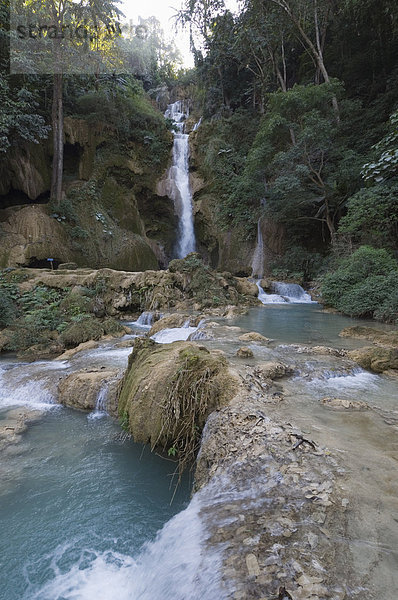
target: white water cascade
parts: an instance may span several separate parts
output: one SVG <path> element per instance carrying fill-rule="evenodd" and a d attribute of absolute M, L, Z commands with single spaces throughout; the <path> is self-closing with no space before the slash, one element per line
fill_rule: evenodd
<path fill-rule="evenodd" d="M 169 105 L 165 113 L 165 117 L 171 119 L 178 130 L 174 134 L 174 140 L 172 158 L 172 163 L 168 175 L 168 194 L 173 201 L 175 211 L 178 217 L 178 236 L 176 250 L 176 256 L 181 259 L 196 249 L 192 200 L 192 196 L 189 179 L 189 135 L 184 133 L 184 121 L 188 113 L 181 100 Z"/>
<path fill-rule="evenodd" d="M 258 221 L 257 236 L 257 241 L 256 246 L 251 265 L 252 271 L 252 277 L 262 278 L 264 274 L 264 244 L 261 226 L 261 216 Z"/>
<path fill-rule="evenodd" d="M 310 296 L 300 285 L 296 284 L 281 282 L 272 282 L 272 293 L 266 293 L 260 284 L 260 280 L 256 282 L 259 291 L 258 298 L 264 304 L 302 303 L 315 303 Z"/>

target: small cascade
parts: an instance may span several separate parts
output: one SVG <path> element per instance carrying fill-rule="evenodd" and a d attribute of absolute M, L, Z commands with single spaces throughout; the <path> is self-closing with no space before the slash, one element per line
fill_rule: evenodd
<path fill-rule="evenodd" d="M 187 320 L 182 327 L 172 328 L 167 328 L 160 331 L 152 336 L 153 340 L 158 343 L 168 344 L 177 341 L 186 341 L 190 336 L 196 332 L 202 324 L 202 322 L 196 327 L 189 326 L 191 321 Z"/>
<path fill-rule="evenodd" d="M 94 411 L 89 414 L 87 418 L 91 420 L 101 418 L 108 415 L 107 408 L 109 389 L 110 382 L 106 382 L 101 388 L 98 394 Z"/>
<path fill-rule="evenodd" d="M 202 117 L 200 117 L 199 121 L 196 123 L 195 124 L 192 130 L 193 132 L 197 131 L 200 126 L 202 122 Z"/>
<path fill-rule="evenodd" d="M 261 216 L 258 221 L 257 234 L 257 241 L 251 265 L 252 271 L 252 277 L 262 278 L 264 274 L 264 244 L 261 226 Z"/>
<path fill-rule="evenodd" d="M 194 227 L 192 196 L 189 179 L 189 135 L 184 133 L 184 123 L 189 111 L 181 100 L 169 105 L 165 113 L 165 117 L 172 120 L 177 129 L 174 133 L 174 140 L 172 158 L 172 165 L 170 168 L 168 176 L 168 193 L 174 204 L 174 208 L 178 218 L 178 235 L 176 249 L 176 254 L 177 258 L 182 258 L 196 249 L 196 245 Z"/>
<path fill-rule="evenodd" d="M 263 304 L 273 304 L 296 303 L 317 303 L 312 300 L 310 295 L 299 285 L 295 284 L 280 282 L 272 282 L 272 293 L 270 294 L 266 293 L 260 284 L 260 279 L 256 283 L 259 291 L 258 298 Z"/>
<path fill-rule="evenodd" d="M 152 312 L 148 311 L 144 311 L 140 316 L 136 322 L 134 324 L 138 326 L 145 327 L 151 327 L 153 324 L 154 316 Z"/>

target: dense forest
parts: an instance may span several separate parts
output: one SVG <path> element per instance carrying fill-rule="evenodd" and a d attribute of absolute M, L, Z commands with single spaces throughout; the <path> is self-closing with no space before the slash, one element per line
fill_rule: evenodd
<path fill-rule="evenodd" d="M 72 261 L 79 253 L 91 257 L 91 263 L 107 266 L 102 242 L 92 238 L 87 216 L 88 204 L 102 235 L 125 229 L 135 236 L 130 248 L 146 257 L 139 265 L 142 269 L 166 265 L 170 255 L 173 219 L 155 192 L 155 181 L 167 167 L 171 146 L 170 124 L 161 115 L 168 101 L 189 98 L 193 117 L 203 121 L 192 137 L 192 170 L 205 182 L 194 198 L 197 208 L 197 235 L 205 260 L 224 271 L 228 264 L 220 260 L 228 231 L 246 250 L 236 271 L 243 271 L 250 263 L 248 255 L 253 252 L 259 222 L 266 248 L 266 275 L 307 283 L 318 280 L 326 303 L 348 314 L 396 322 L 398 307 L 398 6 L 394 0 L 243 0 L 236 15 L 225 8 L 223 0 L 186 0 L 177 16 L 177 26 L 189 27 L 195 67 L 189 70 L 180 69 L 178 53 L 173 45 L 166 42 L 156 18 L 142 21 L 147 35 L 145 44 L 134 36 L 124 41 L 123 49 L 108 47 L 103 53 L 103 68 L 96 74 L 52 75 L 30 74 L 26 64 L 19 74 L 9 75 L 9 46 L 15 33 L 10 29 L 7 3 L 1 4 L 0 93 L 1 210 L 35 202 L 41 204 L 67 237 Z M 43 182 L 32 191 L 26 181 L 19 185 L 10 165 L 17 164 L 16 153 L 37 146 L 45 150 L 34 153 Z M 74 20 L 86 18 L 77 8 L 89 10 L 89 18 L 116 23 L 120 16 L 116 3 L 106 0 L 95 3 L 60 3 Z M 119 267 L 114 259 L 124 241 L 109 248 L 110 266 Z M 133 185 L 125 162 L 135 162 Z M 84 140 L 91 135 L 98 137 L 90 146 Z M 11 265 L 3 252 L 1 267 Z M 41 266 L 32 253 L 30 266 Z M 119 62 L 113 72 L 115 56 Z M 89 125 L 83 134 L 83 122 Z"/>

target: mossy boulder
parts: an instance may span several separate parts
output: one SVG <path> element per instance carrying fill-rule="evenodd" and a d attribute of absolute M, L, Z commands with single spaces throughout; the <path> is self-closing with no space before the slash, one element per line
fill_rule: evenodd
<path fill-rule="evenodd" d="M 398 348 L 370 347 L 363 347 L 365 348 L 356 349 L 348 353 L 348 357 L 359 364 L 362 368 L 371 370 L 377 373 L 382 373 L 391 370 L 398 370 Z"/>
<path fill-rule="evenodd" d="M 388 331 L 366 326 L 351 326 L 342 330 L 339 335 L 342 337 L 350 337 L 358 339 L 364 339 L 382 346 L 394 346 L 398 347 L 398 330 L 392 330 Z"/>
<path fill-rule="evenodd" d="M 211 352 L 202 346 L 189 342 L 177 342 L 166 345 L 157 344 L 148 338 L 136 338 L 133 351 L 129 358 L 128 368 L 122 384 L 119 399 L 119 416 L 133 436 L 136 442 L 149 443 L 152 448 L 158 447 L 175 453 L 182 467 L 193 460 L 197 451 L 202 429 L 209 414 L 226 403 L 233 393 L 236 382 L 229 374 L 226 359 L 217 352 Z"/>

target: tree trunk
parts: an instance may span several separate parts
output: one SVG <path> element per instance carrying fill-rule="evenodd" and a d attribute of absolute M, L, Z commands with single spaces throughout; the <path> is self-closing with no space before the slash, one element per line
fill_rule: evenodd
<path fill-rule="evenodd" d="M 52 171 L 51 194 L 51 199 L 56 206 L 59 206 L 62 198 L 63 168 L 63 161 L 64 145 L 63 141 L 64 135 L 63 110 L 63 74 L 54 74 L 53 87 L 52 123 L 53 135 L 53 152 Z"/>

